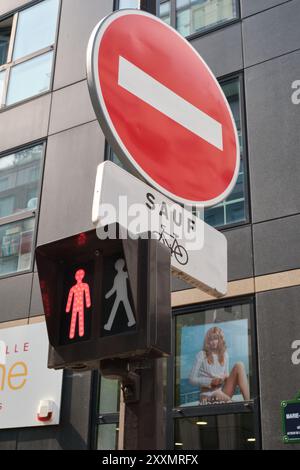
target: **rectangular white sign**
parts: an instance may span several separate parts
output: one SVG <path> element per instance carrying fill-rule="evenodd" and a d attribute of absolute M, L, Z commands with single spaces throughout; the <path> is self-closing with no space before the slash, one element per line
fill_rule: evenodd
<path fill-rule="evenodd" d="M 171 253 L 171 264 L 174 275 L 196 287 L 216 297 L 225 295 L 227 291 L 227 241 L 224 235 L 216 230 L 194 215 L 135 177 L 130 174 L 112 162 L 107 161 L 98 166 L 94 195 L 92 219 L 100 234 L 101 229 L 111 224 L 118 223 L 131 233 L 137 234 L 152 231 L 161 242 L 169 246 Z M 157 228 L 153 230 L 153 220 L 157 222 Z M 136 217 L 139 212 L 143 213 L 143 217 Z"/>
<path fill-rule="evenodd" d="M 48 352 L 48 337 L 45 322 L 34 324 L 4 329 L 0 329 L 0 340 L 6 345 L 6 359 L 5 364 L 0 364 L 0 429 L 18 428 L 59 424 L 63 371 L 52 371 L 47 368 Z M 38 416 L 39 412 L 47 411 L 49 406 L 49 414 L 44 421 L 40 421 Z"/>

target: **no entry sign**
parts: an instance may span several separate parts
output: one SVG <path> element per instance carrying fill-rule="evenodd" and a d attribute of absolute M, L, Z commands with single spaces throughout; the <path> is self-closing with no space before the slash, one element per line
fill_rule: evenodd
<path fill-rule="evenodd" d="M 227 197 L 235 185 L 239 168 L 239 142 L 233 117 L 227 101 L 217 81 L 206 64 L 190 44 L 173 29 L 154 16 L 140 10 L 120 10 L 107 17 L 97 25 L 91 37 L 88 49 L 88 84 L 94 108 L 107 139 L 119 157 L 129 163 L 131 170 L 159 191 L 179 203 L 196 206 L 209 206 L 217 204 Z"/>

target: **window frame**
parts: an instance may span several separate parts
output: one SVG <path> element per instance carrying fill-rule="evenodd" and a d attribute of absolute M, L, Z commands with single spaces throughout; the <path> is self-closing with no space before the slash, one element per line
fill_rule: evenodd
<path fill-rule="evenodd" d="M 95 370 L 92 374 L 91 389 L 90 410 L 90 415 L 89 436 L 88 441 L 90 450 L 97 450 L 98 440 L 99 427 L 102 425 L 113 424 L 119 425 L 120 412 L 104 412 L 100 413 L 99 409 L 100 405 L 101 385 L 102 378 L 99 370 Z"/>
<path fill-rule="evenodd" d="M 55 64 L 61 13 L 62 5 L 62 1 L 58 0 L 59 4 L 58 9 L 56 26 L 54 43 L 51 45 L 38 50 L 13 61 L 13 53 L 16 37 L 18 19 L 21 12 L 30 8 L 40 3 L 45 0 L 35 0 L 7 13 L 0 17 L 0 22 L 12 17 L 12 26 L 6 63 L 0 66 L 0 73 L 4 71 L 6 72 L 3 85 L 2 97 L 0 101 L 0 113 L 12 108 L 20 105 L 51 92 L 53 88 Z M 49 86 L 48 90 L 44 91 L 8 105 L 6 103 L 10 81 L 11 71 L 14 67 L 50 52 L 53 53 Z"/>
<path fill-rule="evenodd" d="M 259 391 L 258 360 L 257 350 L 256 308 L 254 296 L 243 296 L 234 298 L 214 301 L 174 308 L 172 311 L 172 352 L 168 362 L 168 375 L 167 379 L 168 383 L 167 418 L 167 449 L 172 450 L 176 450 L 174 445 L 175 429 L 175 420 L 179 418 L 189 418 L 211 416 L 253 413 L 254 424 L 255 450 L 261 449 L 261 433 L 260 414 Z M 251 348 L 252 352 L 253 382 L 253 399 L 248 402 L 240 402 L 227 404 L 191 406 L 192 407 L 182 407 L 174 406 L 175 400 L 175 388 L 176 384 L 175 361 L 176 326 L 175 324 L 176 316 L 194 313 L 199 313 L 209 309 L 224 307 L 238 306 L 238 305 L 248 304 L 250 308 Z"/>
<path fill-rule="evenodd" d="M 183 37 L 189 41 L 191 41 L 207 34 L 221 29 L 227 26 L 230 26 L 241 21 L 241 9 L 240 0 L 234 0 L 236 5 L 237 17 L 229 20 L 225 20 L 220 23 L 208 26 L 200 31 L 192 33 L 189 35 Z M 177 17 L 176 4 L 176 0 L 161 0 L 160 4 L 170 1 L 170 15 L 171 25 L 177 32 Z"/>
<path fill-rule="evenodd" d="M 244 192 L 245 214 L 245 220 L 213 227 L 222 232 L 236 228 L 246 226 L 251 223 L 251 210 L 250 187 L 248 163 L 248 149 L 247 128 L 246 121 L 245 98 L 245 91 L 244 76 L 243 72 L 238 72 L 218 78 L 218 82 L 222 85 L 235 80 L 239 80 L 240 92 L 241 132 L 242 133 L 243 149 L 242 155 L 244 168 Z M 104 161 L 110 161 L 115 162 L 113 149 L 106 140 L 105 142 Z M 204 209 L 204 215 L 206 210 L 210 209 L 209 208 Z M 219 206 L 223 206 L 221 202 Z M 203 215 L 204 221 L 206 217 Z"/>
<path fill-rule="evenodd" d="M 254 426 L 255 450 L 261 449 L 261 427 L 260 410 L 259 389 L 257 332 L 256 309 L 256 301 L 254 296 L 247 295 L 223 300 L 216 300 L 199 304 L 188 305 L 181 307 L 173 308 L 172 313 L 172 350 L 171 355 L 167 360 L 167 366 L 166 421 L 166 450 L 176 450 L 174 445 L 175 429 L 175 420 L 179 418 L 193 418 L 197 417 L 240 414 L 253 414 Z M 175 340 L 176 328 L 175 321 L 177 315 L 196 313 L 210 309 L 240 305 L 249 304 L 250 310 L 251 344 L 253 376 L 252 374 L 253 385 L 253 398 L 248 402 L 239 402 L 227 404 L 193 406 L 189 407 L 179 407 L 174 406 L 175 393 L 175 381 L 176 377 L 175 368 Z M 92 375 L 92 386 L 90 422 L 90 432 L 89 445 L 91 450 L 97 449 L 97 444 L 98 430 L 99 426 L 107 424 L 119 424 L 119 413 L 99 413 L 99 404 L 101 381 L 101 375 L 99 371 L 94 371 Z"/>
<path fill-rule="evenodd" d="M 35 261 L 35 247 L 36 247 L 40 213 L 41 202 L 41 198 L 44 175 L 45 167 L 45 157 L 46 153 L 47 143 L 45 139 L 39 139 L 39 140 L 14 148 L 4 152 L 0 152 L 0 159 L 15 153 L 40 145 L 42 146 L 41 165 L 41 173 L 40 180 L 38 186 L 37 196 L 38 202 L 36 209 L 26 211 L 0 218 L 0 227 L 17 222 L 34 218 L 35 222 L 32 243 L 32 247 L 31 260 L 30 267 L 27 269 L 5 274 L 0 274 L 0 280 L 21 275 L 28 273 L 33 272 Z"/>
<path fill-rule="evenodd" d="M 244 190 L 245 212 L 245 220 L 221 225 L 214 228 L 219 231 L 223 232 L 234 228 L 243 227 L 251 223 L 251 210 L 250 187 L 249 175 L 248 158 L 248 145 L 247 130 L 245 101 L 245 90 L 244 73 L 242 72 L 238 72 L 217 78 L 218 81 L 222 89 L 222 85 L 230 82 L 235 80 L 239 80 L 240 92 L 240 99 L 241 121 L 241 128 L 243 147 L 241 154 L 243 160 L 244 170 Z M 204 215 L 206 210 L 211 209 L 209 208 L 204 209 Z M 222 203 L 219 204 L 222 206 Z"/>

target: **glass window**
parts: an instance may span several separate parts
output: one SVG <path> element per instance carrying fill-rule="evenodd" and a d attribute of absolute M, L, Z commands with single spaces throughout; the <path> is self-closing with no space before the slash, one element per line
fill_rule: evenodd
<path fill-rule="evenodd" d="M 238 79 L 239 78 L 220 83 L 231 108 L 235 121 L 239 138 L 241 153 L 241 162 L 237 182 L 233 190 L 227 199 L 221 203 L 211 208 L 205 209 L 205 221 L 210 225 L 216 227 L 243 222 L 246 220 L 245 186 L 245 176 L 243 156 L 243 146 L 241 102 L 240 80 Z"/>
<path fill-rule="evenodd" d="M 98 427 L 97 450 L 117 450 L 118 446 L 118 424 L 114 423 L 115 424 L 105 424 L 101 425 Z"/>
<path fill-rule="evenodd" d="M 124 164 L 121 162 L 117 155 L 113 152 L 111 148 L 109 146 L 107 154 L 107 160 L 109 160 L 111 161 L 120 167 L 124 169 L 126 169 Z"/>
<path fill-rule="evenodd" d="M 115 450 L 118 446 L 118 433 L 119 429 L 118 426 L 120 406 L 120 383 L 118 380 L 108 379 L 104 377 L 100 377 L 100 389 L 98 409 L 98 419 L 100 416 L 102 424 L 97 426 L 97 441 L 96 445 L 98 450 Z"/>
<path fill-rule="evenodd" d="M 37 207 L 38 194 L 42 168 L 42 163 L 43 145 L 37 145 L 37 146 L 0 158 L 0 218 L 27 211 L 35 210 Z"/>
<path fill-rule="evenodd" d="M 57 22 L 60 0 L 43 0 L 38 3 L 19 12 L 7 20 L 0 22 L 0 65 L 2 69 L 0 73 L 0 107 L 14 104 L 21 101 L 48 91 L 51 84 L 51 77 L 54 54 L 53 49 L 55 41 L 57 26 Z M 15 24 L 15 34 L 12 34 L 12 24 Z M 8 83 L 4 78 L 5 76 L 9 77 Z"/>
<path fill-rule="evenodd" d="M 2 72 L 0 72 L 0 107 L 2 102 L 3 97 L 4 85 L 5 76 L 6 72 L 4 71 Z"/>
<path fill-rule="evenodd" d="M 107 379 L 101 376 L 100 396 L 100 400 L 99 409 L 100 414 L 105 413 L 119 413 L 120 393 L 120 385 L 118 380 Z"/>
<path fill-rule="evenodd" d="M 253 397 L 252 362 L 250 317 L 250 304 L 243 304 L 234 306 L 209 309 L 189 314 L 176 315 L 176 329 L 175 406 L 186 407 L 192 406 L 225 404 L 248 401 Z"/>
<path fill-rule="evenodd" d="M 173 445 L 176 450 L 249 450 L 258 448 L 257 416 L 254 412 L 257 408 L 257 386 L 254 368 L 255 360 L 253 347 L 254 343 L 252 303 L 251 299 L 232 304 L 223 302 L 210 305 L 205 309 L 197 309 L 197 306 L 175 312 L 175 347 L 174 368 L 175 378 L 173 405 L 174 438 Z"/>
<path fill-rule="evenodd" d="M 170 1 L 167 1 L 160 4 L 160 15 L 159 15 L 162 20 L 169 25 L 171 24 L 171 8 Z"/>
<path fill-rule="evenodd" d="M 49 52 L 17 65 L 11 69 L 11 73 L 7 99 L 7 106 L 30 97 L 39 94 L 48 90 L 50 86 L 51 73 L 53 56 L 53 52 Z"/>
<path fill-rule="evenodd" d="M 27 219 L 5 225 L 0 225 L 0 274 L 1 276 L 13 273 L 30 269 L 32 257 L 33 239 L 35 223 L 35 218 L 29 218 Z M 12 198 L 6 198 L 8 201 L 1 201 L 1 205 L 6 204 L 9 211 L 9 206 L 14 204 L 14 200 L 10 201 Z"/>
<path fill-rule="evenodd" d="M 214 26 L 232 19 L 237 18 L 237 13 L 236 0 L 176 0 L 176 25 L 177 29 L 183 36 L 187 36 L 197 32 L 205 31 L 208 28 Z"/>
<path fill-rule="evenodd" d="M 35 224 L 35 212 L 38 207 L 39 192 L 42 173 L 43 145 L 36 145 L 33 147 L 25 149 L 0 158 L 0 276 L 31 269 Z"/>
<path fill-rule="evenodd" d="M 254 450 L 255 446 L 254 417 L 252 413 L 246 413 L 244 414 L 233 414 L 213 416 L 201 416 L 190 418 L 175 419 L 175 450 Z"/>
<path fill-rule="evenodd" d="M 13 18 L 11 17 L 1 22 L 0 23 L 0 66 L 6 63 L 7 61 L 9 45 L 11 33 L 12 25 Z"/>
<path fill-rule="evenodd" d="M 14 48 L 13 59 L 16 60 L 27 55 L 51 45 L 55 42 L 56 26 L 56 21 L 58 10 L 59 0 L 45 0 L 30 8 L 20 12 L 18 20 L 18 23 Z"/>
<path fill-rule="evenodd" d="M 140 9 L 140 0 L 119 0 L 119 9 L 134 8 Z"/>

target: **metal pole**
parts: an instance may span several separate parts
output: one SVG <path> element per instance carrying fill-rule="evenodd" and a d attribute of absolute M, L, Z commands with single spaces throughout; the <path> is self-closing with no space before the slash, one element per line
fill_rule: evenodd
<path fill-rule="evenodd" d="M 140 379 L 140 395 L 138 402 L 125 404 L 124 429 L 124 450 L 162 450 L 166 448 L 165 428 L 166 424 L 165 409 L 163 395 L 163 373 L 162 360 L 158 359 L 147 360 L 144 368 L 136 371 L 139 375 Z"/>

